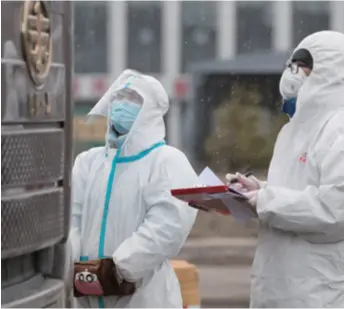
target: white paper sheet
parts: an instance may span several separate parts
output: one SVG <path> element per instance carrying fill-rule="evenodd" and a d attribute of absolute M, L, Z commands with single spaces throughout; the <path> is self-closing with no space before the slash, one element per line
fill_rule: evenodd
<path fill-rule="evenodd" d="M 198 177 L 199 183 L 207 186 L 215 186 L 224 185 L 224 184 L 209 167 L 206 167 L 200 174 Z"/>
<path fill-rule="evenodd" d="M 254 212 L 252 206 L 247 203 L 244 202 L 239 205 L 234 203 L 229 199 L 223 199 L 224 203 L 231 213 L 231 214 L 235 220 L 239 223 L 245 223 L 250 220 L 253 219 L 257 218 L 257 216 Z"/>
<path fill-rule="evenodd" d="M 224 198 L 223 201 L 226 206 L 231 213 L 234 219 L 239 223 L 244 223 L 252 219 L 257 217 L 253 210 L 253 208 L 245 203 L 239 203 L 241 204 L 231 202 L 232 198 L 228 197 L 228 199 Z M 225 185 L 216 174 L 207 166 L 200 174 L 198 178 L 200 184 L 208 186 L 214 186 Z"/>

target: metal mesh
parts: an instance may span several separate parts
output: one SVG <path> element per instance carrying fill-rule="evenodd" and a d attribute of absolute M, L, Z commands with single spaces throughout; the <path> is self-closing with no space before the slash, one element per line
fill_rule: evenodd
<path fill-rule="evenodd" d="M 57 301 L 53 302 L 43 308 L 64 308 L 65 306 L 64 307 L 64 303 L 63 299 L 64 301 L 63 293 L 60 294 L 62 294 L 61 296 Z"/>
<path fill-rule="evenodd" d="M 40 275 L 37 275 L 26 281 L 1 290 L 1 304 L 3 308 L 44 308 L 55 307 L 59 304 L 58 308 L 63 308 L 65 284 L 62 280 L 46 278 Z"/>
<path fill-rule="evenodd" d="M 4 288 L 23 282 L 34 276 L 36 274 L 34 262 L 34 254 L 25 254 L 27 255 L 20 256 L 10 259 L 6 259 L 1 261 L 1 287 Z"/>
<path fill-rule="evenodd" d="M 23 254 L 41 249 L 57 243 L 63 237 L 64 231 L 64 217 L 63 194 L 61 189 L 55 189 L 42 194 L 35 193 L 30 196 L 24 195 L 20 197 L 1 201 L 1 234 L 2 238 L 1 247 L 1 253 L 2 259 Z"/>
<path fill-rule="evenodd" d="M 1 186 L 10 187 L 24 185 L 32 185 L 36 183 L 43 183 L 51 181 L 55 181 L 62 178 L 63 172 L 64 134 L 62 130 L 58 129 L 50 129 L 45 131 L 33 131 L 24 133 L 10 132 L 3 133 L 1 137 Z"/>

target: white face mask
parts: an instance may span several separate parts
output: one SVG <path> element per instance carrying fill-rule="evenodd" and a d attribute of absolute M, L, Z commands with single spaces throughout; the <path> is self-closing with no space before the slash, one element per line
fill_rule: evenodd
<path fill-rule="evenodd" d="M 307 77 L 306 73 L 300 68 L 299 68 L 297 73 L 292 73 L 291 69 L 290 68 L 286 68 L 282 75 L 280 80 L 279 89 L 281 94 L 284 99 L 296 98 L 301 87 L 304 83 Z"/>

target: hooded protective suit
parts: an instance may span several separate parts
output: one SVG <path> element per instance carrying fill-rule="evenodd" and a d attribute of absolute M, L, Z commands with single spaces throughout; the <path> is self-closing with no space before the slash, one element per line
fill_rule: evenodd
<path fill-rule="evenodd" d="M 73 169 L 72 196 L 72 227 L 70 238 L 73 249 L 74 260 L 82 260 L 112 257 L 122 275 L 127 281 L 139 283 L 139 288 L 132 297 L 85 297 L 77 299 L 80 307 L 161 307 L 182 307 L 182 302 L 179 282 L 168 261 L 178 253 L 186 238 L 194 222 L 197 212 L 171 196 L 170 189 L 194 185 L 197 181 L 197 176 L 184 154 L 175 148 L 165 145 L 165 128 L 163 118 L 168 109 L 168 97 L 161 84 L 155 79 L 127 69 L 115 82 L 90 113 L 89 116 L 106 116 L 111 99 L 118 90 L 128 88 L 136 91 L 144 100 L 142 107 L 121 149 L 117 150 L 106 147 L 93 148 L 80 154 L 76 159 Z"/>
<path fill-rule="evenodd" d="M 271 308 L 344 307 L 344 34 L 331 31 L 322 31 L 306 37 L 296 49 L 304 48 L 310 51 L 314 61 L 314 68 L 299 92 L 294 117 L 282 129 L 277 140 L 269 170 L 267 186 L 258 192 L 257 210 L 260 222 L 258 245 L 252 270 L 251 307 Z"/>

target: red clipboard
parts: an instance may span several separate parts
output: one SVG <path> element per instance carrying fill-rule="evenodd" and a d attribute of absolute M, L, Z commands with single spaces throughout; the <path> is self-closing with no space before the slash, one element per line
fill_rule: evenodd
<path fill-rule="evenodd" d="M 246 206 L 242 204 L 247 204 L 248 198 L 237 191 L 232 189 L 225 185 L 221 185 L 219 186 L 210 186 L 189 188 L 177 189 L 171 190 L 171 194 L 175 197 L 183 201 L 188 202 L 189 206 L 196 208 L 203 211 L 210 212 L 217 212 L 223 215 L 229 215 L 232 213 L 230 211 L 223 201 L 223 199 L 230 199 L 232 204 L 240 205 L 241 208 Z"/>

